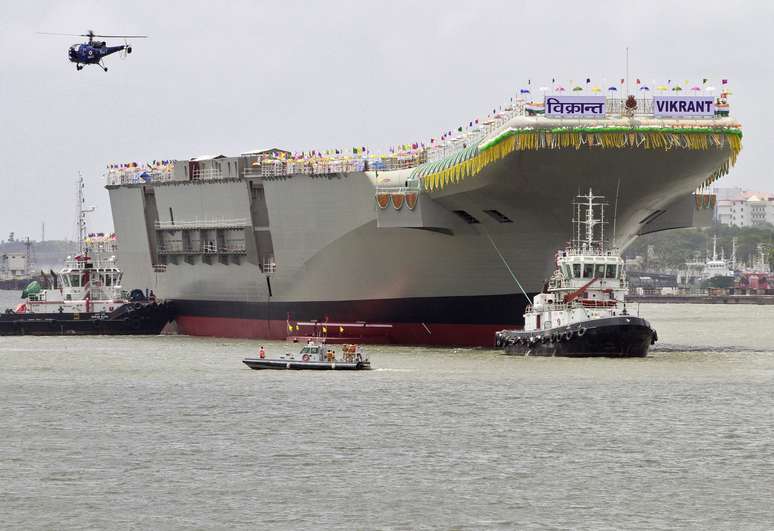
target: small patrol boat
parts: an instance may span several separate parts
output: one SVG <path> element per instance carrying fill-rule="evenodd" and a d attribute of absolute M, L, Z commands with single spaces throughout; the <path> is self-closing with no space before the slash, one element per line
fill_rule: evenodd
<path fill-rule="evenodd" d="M 577 196 L 579 201 L 575 203 L 574 238 L 567 248 L 557 253 L 556 262 L 557 268 L 541 293 L 536 296 L 524 313 L 524 330 L 503 330 L 496 333 L 495 344 L 509 354 L 535 356 L 604 357 L 646 357 L 650 346 L 657 341 L 657 334 L 648 321 L 627 311 L 624 296 L 628 288 L 624 268 L 624 261 L 615 247 L 607 248 L 603 235 L 605 222 L 603 196 L 595 196 L 590 188 L 589 194 Z"/>
<path fill-rule="evenodd" d="M 252 369 L 258 370 L 265 369 L 292 370 L 371 370 L 371 365 L 367 355 L 359 345 L 353 344 L 341 345 L 341 352 L 338 358 L 336 352 L 330 345 L 312 340 L 303 346 L 298 354 L 288 353 L 277 358 L 266 358 L 264 348 L 260 347 L 258 358 L 246 358 L 242 362 Z"/>

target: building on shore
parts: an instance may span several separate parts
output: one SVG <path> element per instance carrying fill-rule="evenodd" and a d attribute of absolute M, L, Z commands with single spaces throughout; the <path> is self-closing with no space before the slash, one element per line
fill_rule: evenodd
<path fill-rule="evenodd" d="M 715 218 L 717 222 L 725 225 L 741 227 L 747 227 L 766 224 L 774 224 L 774 192 L 764 192 L 746 191 L 741 188 L 719 188 L 714 191 L 717 198 L 715 210 Z"/>

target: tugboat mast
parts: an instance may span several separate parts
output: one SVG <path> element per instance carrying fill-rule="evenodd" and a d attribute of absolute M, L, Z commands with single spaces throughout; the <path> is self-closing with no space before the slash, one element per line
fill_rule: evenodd
<path fill-rule="evenodd" d="M 577 211 L 573 222 L 576 226 L 576 238 L 573 243 L 575 248 L 579 250 L 590 251 L 598 247 L 599 252 L 604 252 L 604 224 L 606 223 L 604 217 L 604 209 L 605 203 L 596 203 L 595 200 L 605 198 L 601 196 L 594 195 L 590 187 L 588 194 L 577 196 L 578 200 L 575 204 Z M 595 207 L 598 207 L 600 212 L 599 218 L 595 218 Z M 599 239 L 596 239 L 596 226 L 600 225 L 599 234 Z"/>
<path fill-rule="evenodd" d="M 85 244 L 87 233 L 86 214 L 94 211 L 96 207 L 92 206 L 86 207 L 85 205 L 84 188 L 85 186 L 82 174 L 79 172 L 79 176 L 76 188 L 76 205 L 78 241 L 78 254 L 82 256 L 84 253 L 88 253 L 88 249 Z"/>

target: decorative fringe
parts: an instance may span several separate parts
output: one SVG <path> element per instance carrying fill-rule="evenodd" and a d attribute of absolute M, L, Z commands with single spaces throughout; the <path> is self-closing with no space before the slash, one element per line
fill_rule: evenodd
<path fill-rule="evenodd" d="M 637 128 L 610 127 L 606 128 L 590 128 L 538 130 L 530 129 L 507 131 L 475 149 L 469 148 L 446 159 L 421 166 L 411 176 L 423 180 L 425 190 L 437 190 L 477 174 L 486 166 L 505 157 L 514 151 L 532 151 L 540 149 L 580 149 L 584 146 L 607 149 L 637 148 L 666 150 L 679 149 L 699 150 L 720 149 L 727 143 L 731 152 L 730 157 L 701 184 L 702 189 L 729 172 L 730 167 L 734 165 L 741 148 L 742 131 L 735 129 L 689 128 Z"/>

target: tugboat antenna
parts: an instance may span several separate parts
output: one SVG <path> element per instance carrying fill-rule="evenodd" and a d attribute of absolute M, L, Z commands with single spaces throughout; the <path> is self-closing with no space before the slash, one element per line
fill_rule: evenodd
<path fill-rule="evenodd" d="M 616 231 L 617 209 L 621 180 L 619 176 L 617 183 L 616 193 L 614 205 L 613 226 L 612 238 L 611 240 L 613 249 L 617 248 L 616 243 Z"/>
<path fill-rule="evenodd" d="M 82 255 L 89 250 L 85 246 L 85 241 L 87 234 L 86 214 L 95 210 L 94 206 L 85 207 L 84 187 L 85 186 L 82 174 L 78 172 L 79 177 L 77 183 L 76 197 L 77 207 L 76 212 L 77 216 L 78 236 L 78 254 Z"/>
<path fill-rule="evenodd" d="M 577 238 L 574 243 L 575 248 L 590 251 L 596 246 L 601 253 L 604 249 L 604 229 L 603 225 L 606 223 L 604 217 L 604 207 L 607 203 L 595 203 L 595 199 L 600 199 L 605 196 L 595 196 L 590 188 L 588 194 L 576 196 L 580 201 L 576 202 L 577 209 L 577 213 L 573 221 L 576 225 Z M 600 239 L 596 239 L 596 226 L 600 224 Z M 595 207 L 599 207 L 600 213 L 600 218 L 595 218 Z M 582 234 L 581 225 L 583 225 L 585 234 Z"/>

